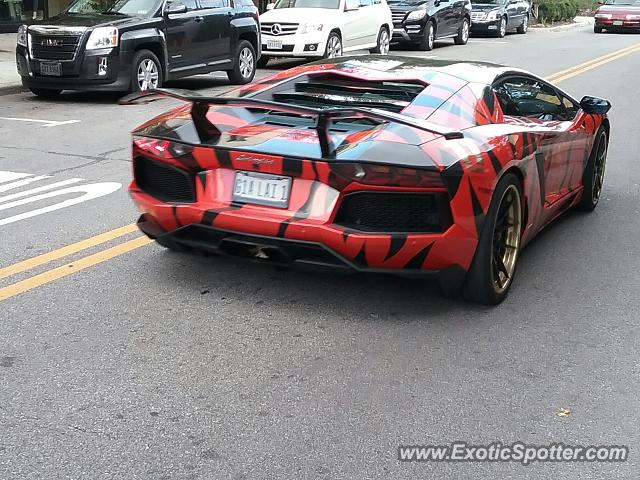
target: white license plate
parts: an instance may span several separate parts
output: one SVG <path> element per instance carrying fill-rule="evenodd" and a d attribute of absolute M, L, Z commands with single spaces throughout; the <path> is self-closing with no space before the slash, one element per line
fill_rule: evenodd
<path fill-rule="evenodd" d="M 621 26 L 623 25 L 623 21 L 613 21 L 613 25 L 616 26 Z"/>
<path fill-rule="evenodd" d="M 57 62 L 40 62 L 40 71 L 41 75 L 54 76 L 61 76 L 61 63 Z"/>
<path fill-rule="evenodd" d="M 291 177 L 253 172 L 237 171 L 235 175 L 234 186 L 232 198 L 233 202 L 258 204 L 280 208 L 287 208 L 288 206 L 292 180 Z"/>
<path fill-rule="evenodd" d="M 267 40 L 267 49 L 272 50 L 281 50 L 284 43 L 280 40 Z"/>

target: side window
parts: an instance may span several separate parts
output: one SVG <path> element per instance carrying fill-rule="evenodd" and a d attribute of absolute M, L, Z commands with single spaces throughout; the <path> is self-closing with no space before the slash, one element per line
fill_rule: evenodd
<path fill-rule="evenodd" d="M 503 81 L 494 88 L 497 97 L 505 115 L 534 118 L 545 121 L 558 120 L 565 120 L 567 116 L 566 108 L 562 100 L 554 89 L 548 85 L 536 79 L 523 77 L 513 77 Z"/>
<path fill-rule="evenodd" d="M 190 11 L 198 9 L 198 4 L 197 6 L 196 0 L 174 0 L 167 3 L 176 4 L 182 4 L 186 6 L 188 10 L 189 11 Z"/>
<path fill-rule="evenodd" d="M 365 7 L 373 5 L 373 0 L 359 0 L 359 6 L 361 7 Z"/>
<path fill-rule="evenodd" d="M 203 9 L 220 8 L 229 6 L 228 5 L 228 1 L 222 0 L 199 0 L 200 6 Z"/>
<path fill-rule="evenodd" d="M 565 97 L 564 99 L 563 97 L 563 106 L 565 110 L 566 114 L 566 120 L 572 120 L 577 114 L 580 107 L 571 100 Z"/>

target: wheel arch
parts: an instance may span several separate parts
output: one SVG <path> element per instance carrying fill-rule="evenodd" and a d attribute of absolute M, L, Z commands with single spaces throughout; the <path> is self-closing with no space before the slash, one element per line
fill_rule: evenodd
<path fill-rule="evenodd" d="M 438 35 L 437 34 L 438 28 L 438 23 L 435 18 L 436 17 L 430 16 L 426 19 L 425 28 L 428 23 L 432 23 L 434 30 L 434 36 Z"/>
<path fill-rule="evenodd" d="M 255 51 L 257 56 L 260 49 L 260 47 L 258 44 L 258 38 L 257 33 L 249 30 L 245 30 L 240 33 L 239 32 L 238 41 L 245 40 L 249 42 L 253 46 Z"/>
<path fill-rule="evenodd" d="M 529 209 L 528 207 L 530 199 L 525 189 L 525 175 L 523 171 L 517 165 L 513 165 L 508 168 L 504 170 L 496 180 L 496 185 L 500 182 L 502 178 L 508 174 L 514 174 L 518 178 L 519 184 L 520 189 L 523 197 L 522 199 L 523 207 L 523 222 L 524 226 L 521 233 L 524 233 L 528 224 L 528 219 Z"/>
<path fill-rule="evenodd" d="M 332 33 L 336 33 L 340 38 L 341 42 L 343 39 L 343 38 L 341 30 L 339 27 L 334 27 L 329 31 L 329 35 Z M 327 37 L 328 39 L 328 36 Z"/>
<path fill-rule="evenodd" d="M 167 80 L 169 67 L 168 56 L 165 39 L 163 32 L 155 28 L 137 30 L 124 32 L 121 37 L 121 56 L 123 53 L 130 63 L 134 54 L 141 50 L 148 50 L 155 54 L 160 61 L 164 79 Z"/>

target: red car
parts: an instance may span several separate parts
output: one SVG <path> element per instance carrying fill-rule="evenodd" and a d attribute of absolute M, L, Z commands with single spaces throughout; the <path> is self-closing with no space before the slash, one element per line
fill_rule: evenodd
<path fill-rule="evenodd" d="M 595 13 L 594 33 L 600 33 L 604 30 L 636 30 L 640 29 L 640 0 L 606 0 L 606 2 L 597 9 Z"/>
<path fill-rule="evenodd" d="M 334 59 L 294 68 L 222 96 L 206 97 L 170 91 L 147 92 L 129 97 L 122 103 L 141 103 L 165 95 L 188 102 L 144 124 L 133 132 L 134 179 L 129 192 L 142 213 L 138 223 L 141 230 L 166 248 L 230 254 L 285 265 L 345 271 L 436 275 L 446 293 L 461 293 L 466 299 L 494 305 L 504 299 L 513 281 L 519 252 L 542 228 L 571 206 L 592 211 L 598 202 L 602 186 L 610 128 L 608 117 L 609 101 L 585 96 L 580 102 L 548 82 L 525 71 L 484 63 L 373 56 Z"/>

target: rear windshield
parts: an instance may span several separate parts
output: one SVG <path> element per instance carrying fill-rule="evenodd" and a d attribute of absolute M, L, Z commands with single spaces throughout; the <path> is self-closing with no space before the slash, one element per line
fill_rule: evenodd
<path fill-rule="evenodd" d="M 275 5 L 274 9 L 289 8 L 317 8 L 334 9 L 338 9 L 340 5 L 340 0 L 279 0 Z"/>

